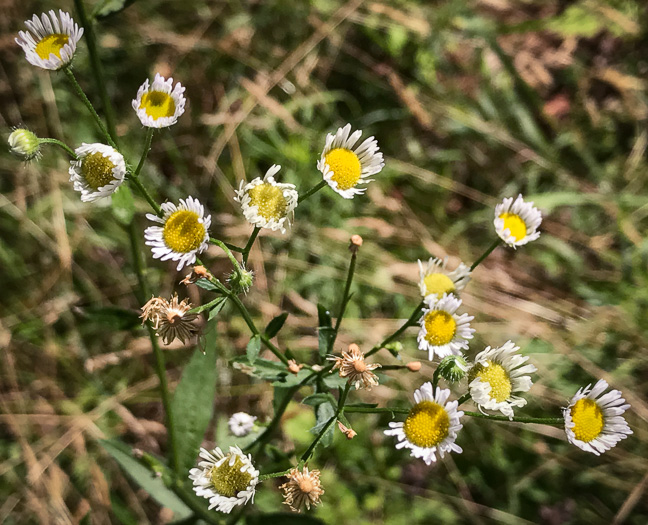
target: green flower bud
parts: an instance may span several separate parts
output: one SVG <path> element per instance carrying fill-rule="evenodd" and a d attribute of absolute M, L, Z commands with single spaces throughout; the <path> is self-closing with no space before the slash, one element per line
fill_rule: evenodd
<path fill-rule="evenodd" d="M 452 355 L 443 358 L 439 364 L 438 371 L 441 377 L 450 382 L 457 382 L 463 378 L 468 370 L 468 365 L 463 356 L 458 356 Z"/>
<path fill-rule="evenodd" d="M 403 350 L 403 346 L 402 343 L 398 342 L 394 342 L 387 344 L 384 348 L 388 350 L 394 357 L 398 357 L 399 353 Z"/>
<path fill-rule="evenodd" d="M 18 128 L 11 133 L 8 139 L 8 141 L 12 154 L 25 161 L 31 160 L 39 156 L 40 152 L 40 142 L 37 136 L 29 130 L 22 128 Z"/>
<path fill-rule="evenodd" d="M 253 283 L 254 273 L 242 267 L 236 270 L 231 273 L 228 277 L 228 282 L 235 293 L 247 293 L 249 289 Z"/>

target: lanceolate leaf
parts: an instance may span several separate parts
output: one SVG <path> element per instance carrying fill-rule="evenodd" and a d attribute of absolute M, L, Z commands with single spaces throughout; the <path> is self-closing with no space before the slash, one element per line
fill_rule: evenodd
<path fill-rule="evenodd" d="M 248 360 L 250 364 L 254 364 L 254 363 L 258 356 L 260 352 L 261 346 L 261 338 L 259 334 L 255 334 L 251 339 L 248 344 L 246 349 L 246 353 Z"/>
<path fill-rule="evenodd" d="M 268 325 L 265 330 L 265 335 L 269 338 L 273 338 L 280 331 L 284 324 L 288 316 L 288 312 L 284 312 L 270 321 Z"/>
<path fill-rule="evenodd" d="M 204 355 L 199 348 L 195 350 L 190 362 L 186 365 L 172 401 L 172 409 L 175 417 L 177 449 L 181 472 L 186 472 L 195 465 L 203 438 L 206 429 L 212 416 L 217 374 L 216 369 L 216 350 L 217 340 L 216 325 L 215 321 L 207 324 L 205 339 Z"/>
<path fill-rule="evenodd" d="M 149 494 L 161 505 L 170 509 L 175 512 L 177 518 L 185 518 L 191 515 L 192 511 L 169 489 L 165 486 L 161 478 L 157 477 L 132 457 L 132 450 L 126 445 L 116 440 L 101 440 L 100 443 L 105 450 L 117 461 L 129 477 Z"/>
<path fill-rule="evenodd" d="M 329 351 L 332 339 L 334 335 L 334 330 L 332 326 L 332 321 L 330 312 L 322 305 L 318 303 L 318 319 L 319 323 L 318 332 L 318 342 L 320 359 L 323 359 Z"/>

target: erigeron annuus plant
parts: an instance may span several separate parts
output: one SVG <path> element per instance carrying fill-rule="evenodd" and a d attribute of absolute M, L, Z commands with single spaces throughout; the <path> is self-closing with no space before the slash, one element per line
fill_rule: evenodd
<path fill-rule="evenodd" d="M 449 453 L 461 453 L 462 429 L 468 418 L 564 426 L 567 440 L 586 452 L 601 454 L 632 433 L 622 414 L 630 407 L 617 389 L 604 394 L 609 385 L 603 380 L 580 389 L 562 411 L 562 417 L 533 418 L 515 415 L 525 404 L 536 368 L 512 341 L 483 349 L 471 348 L 473 316 L 463 307 L 460 293 L 469 285 L 474 270 L 497 246 L 520 247 L 540 237 L 541 212 L 521 196 L 506 199 L 494 209 L 492 245 L 469 267 L 463 263 L 451 270 L 444 259 L 432 258 L 421 266 L 418 283 L 422 298 L 408 319 L 398 330 L 364 352 L 364 340 L 339 353 L 336 344 L 350 297 L 362 240 L 358 235 L 351 237 L 348 274 L 334 320 L 324 307 L 318 313 L 319 350 L 311 362 L 298 362 L 290 350 L 280 348 L 271 341 L 283 327 L 287 314 L 278 315 L 264 330 L 258 328 L 243 299 L 255 280 L 247 265 L 249 254 L 262 228 L 288 235 L 292 220 L 299 221 L 299 204 L 327 186 L 342 198 L 361 198 L 366 186 L 384 167 L 383 155 L 374 136 L 359 143 L 363 133 L 347 124 L 324 137 L 321 156 L 313 161 L 313 176 L 319 171 L 322 179 L 304 192 L 281 179 L 277 164 L 235 191 L 242 215 L 253 227 L 248 242 L 242 248 L 219 238 L 206 204 L 189 195 L 175 202 L 157 203 L 140 177 L 156 130 L 173 126 L 184 113 L 186 101 L 182 84 L 156 74 L 152 84 L 146 78 L 131 104 L 145 131 L 143 151 L 139 159 L 125 159 L 110 121 L 105 124 L 69 69 L 83 33 L 93 42 L 88 48 L 92 62 L 98 62 L 96 40 L 90 26 L 80 28 L 67 12 L 51 13 L 33 17 L 17 40 L 30 64 L 45 69 L 62 71 L 96 123 L 106 143 L 84 143 L 74 148 L 54 138 L 40 138 L 26 129 L 17 129 L 9 136 L 9 147 L 23 160 L 37 159 L 43 144 L 56 144 L 69 155 L 71 185 L 89 207 L 97 200 L 118 197 L 125 187 L 133 187 L 153 211 L 146 215 L 151 224 L 143 231 L 128 227 L 143 319 L 155 356 L 168 435 L 168 457 L 166 463 L 145 452 L 133 458 L 162 478 L 167 490 L 174 493 L 193 514 L 210 523 L 218 523 L 216 512 L 226 513 L 253 503 L 256 490 L 265 490 L 263 482 L 271 478 L 287 478 L 281 486 L 288 508 L 297 512 L 317 506 L 326 495 L 316 468 L 318 447 L 329 441 L 336 427 L 350 440 L 356 435 L 350 419 L 373 413 L 403 414 L 402 421 L 392 421 L 383 433 L 396 439 L 396 449 L 407 448 L 412 456 L 429 464 Z M 206 450 L 201 442 L 212 414 L 214 345 L 195 351 L 172 398 L 168 388 L 163 354 L 157 340 L 190 342 L 199 331 L 198 316 L 214 319 L 227 302 L 233 306 L 251 332 L 246 352 L 231 363 L 249 374 L 272 382 L 282 394 L 270 421 L 262 424 L 262 415 L 235 413 L 229 420 L 230 433 L 237 438 L 251 437 L 243 445 Z M 418 346 L 436 366 L 432 381 L 413 384 L 411 408 L 381 407 L 354 402 L 355 390 L 372 390 L 381 380 L 376 371 L 389 369 L 411 374 L 420 370 L 420 362 L 389 364 L 386 356 L 397 354 L 401 336 L 418 324 Z M 302 401 L 315 409 L 317 421 L 312 442 L 306 449 L 284 459 L 285 470 L 264 473 L 264 449 L 276 437 L 289 402 L 308 389 L 311 394 Z M 196 307 L 175 295 L 165 300 L 163 291 L 150 292 L 140 251 L 142 241 L 150 248 L 150 258 L 175 262 L 177 270 L 191 269 L 180 282 L 187 286 L 199 286 L 210 296 Z M 201 259 L 210 244 L 222 249 L 232 268 L 225 276 L 210 272 L 210 261 Z M 104 444 L 127 470 L 131 464 L 115 451 L 124 445 Z M 88 23 L 82 0 L 75 1 L 81 19 Z M 259 357 L 263 346 L 275 356 L 272 360 Z M 462 409 L 470 401 L 478 407 L 478 413 Z M 194 498 L 191 491 L 207 502 Z"/>

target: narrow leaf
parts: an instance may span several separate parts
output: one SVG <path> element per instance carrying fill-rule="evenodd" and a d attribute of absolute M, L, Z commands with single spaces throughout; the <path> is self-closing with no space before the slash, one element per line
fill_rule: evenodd
<path fill-rule="evenodd" d="M 268 338 L 272 338 L 276 336 L 283 326 L 288 316 L 288 312 L 284 312 L 270 321 L 265 330 L 265 334 Z"/>
<path fill-rule="evenodd" d="M 192 511 L 169 489 L 165 486 L 161 478 L 156 477 L 144 466 L 139 463 L 136 459 L 132 457 L 132 452 L 128 446 L 116 440 L 99 440 L 101 445 L 120 465 L 129 477 L 149 494 L 161 505 L 170 509 L 176 513 L 176 518 L 185 518 L 191 515 Z"/>
<path fill-rule="evenodd" d="M 302 400 L 302 403 L 311 406 L 317 406 L 323 403 L 329 402 L 334 406 L 336 406 L 336 401 L 334 397 L 329 393 L 319 393 L 308 396 Z"/>
<path fill-rule="evenodd" d="M 216 305 L 211 309 L 208 317 L 208 321 L 210 321 L 216 317 L 227 303 L 227 298 L 223 296 L 223 300 L 220 302 L 216 303 Z"/>
<path fill-rule="evenodd" d="M 216 384 L 216 346 L 217 342 L 216 323 L 212 322 L 207 325 L 205 340 L 204 355 L 199 348 L 195 350 L 190 362 L 186 365 L 172 401 L 172 409 L 175 416 L 177 439 L 177 452 L 182 472 L 186 472 L 195 465 L 204 434 L 213 413 L 213 407 Z"/>
<path fill-rule="evenodd" d="M 213 283 L 206 279 L 198 279 L 195 284 L 201 288 L 212 291 L 218 290 L 218 288 Z"/>
<path fill-rule="evenodd" d="M 317 436 L 322 431 L 324 427 L 335 414 L 335 410 L 331 404 L 327 403 L 322 403 L 316 407 L 315 411 L 316 417 L 316 425 L 309 431 Z M 331 425 L 321 439 L 319 444 L 325 447 L 331 446 L 335 425 Z"/>
<path fill-rule="evenodd" d="M 95 18 L 100 19 L 108 17 L 113 15 L 123 10 L 136 1 L 137 0 L 103 0 L 97 7 L 94 11 L 93 14 Z"/>
<path fill-rule="evenodd" d="M 111 196 L 111 202 L 114 215 L 120 223 L 126 226 L 132 222 L 135 212 L 135 202 L 131 190 L 123 183 L 116 192 Z"/>
<path fill-rule="evenodd" d="M 189 313 L 194 314 L 200 313 L 206 310 L 209 310 L 216 307 L 221 303 L 226 302 L 227 297 L 217 297 L 217 298 L 205 304 L 196 307 L 190 310 Z"/>
<path fill-rule="evenodd" d="M 250 340 L 246 348 L 246 353 L 248 360 L 250 364 L 254 364 L 260 352 L 261 346 L 261 338 L 259 334 L 255 334 Z"/>

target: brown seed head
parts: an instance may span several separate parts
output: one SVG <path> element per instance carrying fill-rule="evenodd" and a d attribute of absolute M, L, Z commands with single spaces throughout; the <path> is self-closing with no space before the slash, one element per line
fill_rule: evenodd
<path fill-rule="evenodd" d="M 349 250 L 353 253 L 356 253 L 363 243 L 363 240 L 361 236 L 356 234 L 351 237 L 350 240 Z"/>

